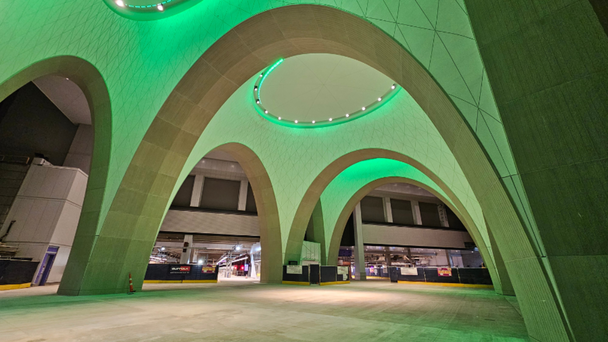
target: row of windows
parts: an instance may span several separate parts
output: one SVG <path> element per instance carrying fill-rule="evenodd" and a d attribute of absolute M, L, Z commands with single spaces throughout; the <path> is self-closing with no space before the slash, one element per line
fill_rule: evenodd
<path fill-rule="evenodd" d="M 383 199 L 379 197 L 367 196 L 361 200 L 361 212 L 363 221 L 367 222 L 386 223 L 384 211 Z M 404 225 L 415 225 L 414 213 L 411 202 L 406 200 L 391 199 L 390 203 L 392 211 L 393 223 Z M 423 226 L 436 227 L 442 227 L 439 214 L 438 205 L 434 203 L 419 202 L 420 215 Z M 460 221 L 456 215 L 446 206 L 448 222 L 450 228 L 459 229 L 464 229 L 464 225 Z"/>
<path fill-rule="evenodd" d="M 232 210 L 238 210 L 240 186 L 240 181 L 228 180 L 205 177 L 202 194 L 199 207 L 207 209 Z M 361 202 L 362 221 L 368 222 L 385 223 L 383 199 L 379 197 L 365 196 Z M 416 225 L 411 202 L 406 200 L 391 199 L 390 203 L 392 211 L 393 223 L 404 225 Z M 433 203 L 419 202 L 422 225 L 432 227 L 442 227 L 437 204 Z M 174 198 L 172 206 L 183 207 L 190 207 L 195 177 L 189 175 L 185 180 Z M 446 207 L 449 228 L 464 229 L 464 226 L 458 218 L 450 209 Z M 248 185 L 246 208 L 246 212 L 257 212 L 254 196 L 250 185 Z"/>
<path fill-rule="evenodd" d="M 202 194 L 199 207 L 207 209 L 232 210 L 238 210 L 240 186 L 240 181 L 228 180 L 205 177 L 203 184 Z M 183 207 L 190 207 L 194 186 L 195 176 L 188 176 L 184 181 L 177 193 L 172 203 L 172 206 Z M 246 212 L 257 212 L 254 196 L 250 185 L 248 185 L 246 207 Z"/>

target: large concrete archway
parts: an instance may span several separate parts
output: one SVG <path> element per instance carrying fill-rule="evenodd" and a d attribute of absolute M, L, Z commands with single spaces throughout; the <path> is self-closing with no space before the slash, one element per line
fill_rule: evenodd
<path fill-rule="evenodd" d="M 85 253 L 93 248 L 94 241 L 92 238 L 97 232 L 102 214 L 101 204 L 106 188 L 110 155 L 112 121 L 110 97 L 104 79 L 96 67 L 87 61 L 74 56 L 58 56 L 39 61 L 25 68 L 0 85 L 0 102 L 27 83 L 43 76 L 50 75 L 55 75 L 68 78 L 80 87 L 86 97 L 91 114 L 94 136 L 93 152 L 88 182 L 83 206 L 78 224 L 78 233 L 75 239 L 68 265 L 69 268 L 80 267 L 78 259 Z M 62 283 L 70 283 L 79 280 L 63 276 Z"/>
<path fill-rule="evenodd" d="M 340 241 L 349 217 L 357 204 L 368 194 L 373 190 L 385 184 L 398 183 L 411 184 L 424 189 L 430 192 L 438 198 L 452 210 L 463 222 L 470 233 L 473 229 L 465 221 L 463 216 L 460 212 L 450 201 L 437 191 L 425 184 L 410 178 L 400 177 L 397 176 L 393 177 L 386 177 L 380 178 L 366 184 L 354 193 L 348 200 L 346 204 L 340 213 L 334 226 L 330 228 L 332 232 L 328 248 L 327 265 L 335 265 L 338 257 L 338 251 L 340 247 Z M 478 246 L 483 244 L 483 242 L 479 243 L 478 239 L 472 236 Z"/>
<path fill-rule="evenodd" d="M 390 77 L 406 89 L 432 120 L 461 166 L 483 209 L 494 236 L 503 254 L 531 334 L 540 336 L 547 333 L 533 330 L 543 325 L 553 326 L 554 340 L 565 339 L 566 322 L 545 267 L 537 258 L 537 253 L 514 205 L 488 156 L 454 104 L 432 77 L 411 55 L 389 36 L 366 21 L 338 10 L 319 6 L 291 6 L 268 11 L 251 18 L 228 32 L 203 54 L 182 79 L 161 108 L 139 146 L 117 192 L 104 223 L 95 236 L 90 236 L 91 246 L 79 262 L 65 271 L 77 281 L 62 285 L 61 292 L 67 294 L 114 293 L 124 291 L 128 272 L 133 272 L 137 287 L 141 285 L 150 247 L 159 227 L 163 214 L 184 164 L 198 138 L 217 111 L 233 92 L 251 76 L 278 58 L 313 52 L 332 53 L 350 57 L 368 64 Z M 117 252 L 108 255 L 108 246 Z"/>
<path fill-rule="evenodd" d="M 261 282 L 275 282 L 282 277 L 281 248 L 281 232 L 276 199 L 271 181 L 262 162 L 253 150 L 244 145 L 237 143 L 229 143 L 218 147 L 217 146 L 216 150 L 227 152 L 240 164 L 246 175 L 253 192 L 256 204 L 260 229 L 260 241 L 262 249 L 261 270 Z"/>
<path fill-rule="evenodd" d="M 504 282 L 507 289 L 511 288 L 510 281 L 504 269 L 499 271 L 495 268 L 492 250 L 483 220 L 476 223 L 470 212 L 473 208 L 467 208 L 449 186 L 430 170 L 419 162 L 404 154 L 384 149 L 365 149 L 349 153 L 331 163 L 317 176 L 300 203 L 291 228 L 285 257 L 294 257 L 299 255 L 309 219 L 314 214 L 313 210 L 321 209 L 325 228 L 321 243 L 323 252 L 330 265 L 335 264 L 337 252 L 344 227 L 353 208 L 365 194 L 372 190 L 371 186 L 379 179 L 387 179 L 406 180 L 428 190 L 439 198 L 457 213 L 478 246 L 492 276 L 497 292 L 503 294 L 502 283 Z M 469 206 L 478 206 L 477 202 Z M 321 201 L 321 208 L 317 207 Z"/>
<path fill-rule="evenodd" d="M 346 202 L 336 219 L 329 220 L 323 215 L 324 223 L 329 226 L 325 229 L 332 234 L 324 238 L 328 243 L 327 248 L 327 265 L 335 265 L 337 262 L 341 239 L 347 222 L 356 205 L 371 191 L 385 184 L 398 183 L 412 184 L 430 192 L 438 198 L 454 212 L 464 225 L 478 247 L 481 254 L 490 272 L 493 282 L 495 291 L 500 294 L 509 294 L 513 295 L 513 289 L 500 254 L 496 247 L 492 246 L 491 252 L 483 239 L 479 236 L 478 229 L 473 222 L 464 215 L 450 200 L 427 184 L 413 179 L 400 176 L 389 176 L 376 179 L 367 183 L 358 189 Z"/>

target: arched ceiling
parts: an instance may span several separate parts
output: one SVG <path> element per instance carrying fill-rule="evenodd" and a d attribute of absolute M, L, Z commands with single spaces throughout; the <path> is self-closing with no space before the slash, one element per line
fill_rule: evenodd
<path fill-rule="evenodd" d="M 363 107 L 375 103 L 378 99 L 390 90 L 394 82 L 389 78 L 375 69 L 354 59 L 337 55 L 317 53 L 294 56 L 286 59 L 269 73 L 260 88 L 260 94 L 264 107 L 276 116 L 280 116 L 285 120 L 305 122 L 320 122 L 329 118 L 338 118 L 358 111 Z"/>

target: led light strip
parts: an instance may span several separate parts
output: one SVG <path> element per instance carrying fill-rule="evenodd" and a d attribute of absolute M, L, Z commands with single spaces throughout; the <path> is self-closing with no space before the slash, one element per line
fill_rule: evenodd
<path fill-rule="evenodd" d="M 372 112 L 383 104 L 389 101 L 400 89 L 399 85 L 393 84 L 387 92 L 380 97 L 375 102 L 363 107 L 357 111 L 319 121 L 316 120 L 305 122 L 297 120 L 286 120 L 269 112 L 269 110 L 263 106 L 261 96 L 261 87 L 264 81 L 270 73 L 285 60 L 281 59 L 276 62 L 264 70 L 257 78 L 253 89 L 254 105 L 259 114 L 266 119 L 272 122 L 286 126 L 300 128 L 309 128 L 322 127 L 344 123 L 364 116 Z"/>
<path fill-rule="evenodd" d="M 128 4 L 123 0 L 115 0 L 114 2 L 118 7 L 132 9 L 132 10 L 147 11 L 154 10 L 162 12 L 166 9 L 164 8 L 169 5 L 169 3 L 173 2 L 176 3 L 180 1 L 174 0 L 167 0 L 160 2 L 152 4 L 146 5 L 136 5 Z"/>

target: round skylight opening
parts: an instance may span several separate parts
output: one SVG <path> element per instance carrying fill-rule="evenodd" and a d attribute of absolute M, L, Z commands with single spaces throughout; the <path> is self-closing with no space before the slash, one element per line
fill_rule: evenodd
<path fill-rule="evenodd" d="M 320 127 L 345 123 L 370 114 L 392 98 L 401 89 L 391 79 L 366 64 L 347 57 L 328 54 L 306 54 L 279 60 L 260 72 L 252 88 L 254 105 L 259 114 L 270 121 L 284 125 L 302 128 Z"/>

